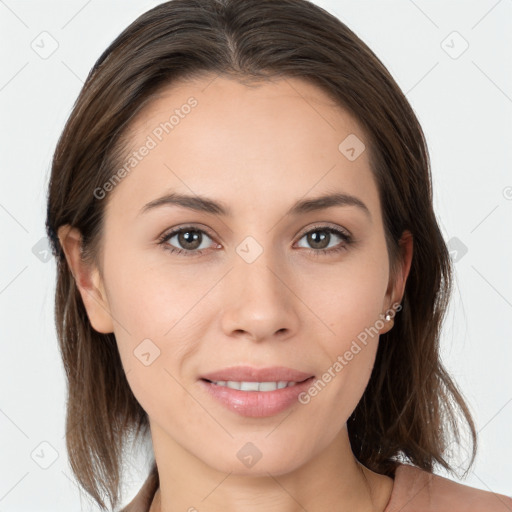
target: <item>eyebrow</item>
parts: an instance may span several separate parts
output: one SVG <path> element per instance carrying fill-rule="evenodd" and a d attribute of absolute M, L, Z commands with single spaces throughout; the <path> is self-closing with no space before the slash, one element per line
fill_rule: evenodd
<path fill-rule="evenodd" d="M 169 193 L 144 205 L 139 214 L 141 214 L 162 206 L 170 206 L 174 205 L 200 212 L 229 217 L 233 215 L 231 209 L 221 201 L 215 201 L 206 197 L 195 195 L 189 195 L 177 193 Z M 312 198 L 299 200 L 287 211 L 286 215 L 296 216 L 310 212 L 325 209 L 332 207 L 356 206 L 368 216 L 371 221 L 372 217 L 371 214 L 365 203 L 355 196 L 343 193 L 332 193 Z"/>

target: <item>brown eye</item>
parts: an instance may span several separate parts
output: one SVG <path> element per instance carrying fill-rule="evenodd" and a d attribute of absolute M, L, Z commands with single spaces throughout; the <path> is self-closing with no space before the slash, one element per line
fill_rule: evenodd
<path fill-rule="evenodd" d="M 316 227 L 303 234 L 301 240 L 305 238 L 308 246 L 311 248 L 312 252 L 323 253 L 334 253 L 346 249 L 346 246 L 351 243 L 351 237 L 349 234 L 335 228 L 324 226 Z M 336 238 L 341 239 L 342 243 L 336 243 Z"/>
<path fill-rule="evenodd" d="M 183 227 L 166 234 L 159 239 L 159 244 L 163 245 L 165 249 L 178 254 L 186 254 L 191 256 L 200 254 L 209 247 L 206 239 L 212 239 L 204 230 L 192 227 Z"/>
<path fill-rule="evenodd" d="M 185 249 L 190 250 L 194 250 L 198 249 L 201 244 L 203 238 L 201 232 L 194 230 L 188 230 L 186 231 L 181 231 L 177 234 L 176 234 L 179 245 Z"/>

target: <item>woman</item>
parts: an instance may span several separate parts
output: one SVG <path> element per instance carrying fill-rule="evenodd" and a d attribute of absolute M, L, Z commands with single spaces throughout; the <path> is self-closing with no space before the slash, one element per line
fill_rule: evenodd
<path fill-rule="evenodd" d="M 407 100 L 380 61 L 360 39 L 336 18 L 306 0 L 171 0 L 140 16 L 111 44 L 92 69 L 56 148 L 49 190 L 47 228 L 58 263 L 56 314 L 58 335 L 69 386 L 67 444 L 71 465 L 79 482 L 103 509 L 118 506 L 122 461 L 128 435 L 150 435 L 155 459 L 149 479 L 125 511 L 222 510 L 437 510 L 511 510 L 511 498 L 465 486 L 434 474 L 436 466 L 454 470 L 446 456 L 450 444 L 459 442 L 459 422 L 463 419 L 473 439 L 470 467 L 476 455 L 476 430 L 465 401 L 439 359 L 439 336 L 451 289 L 450 257 L 433 212 L 429 160 L 423 132 Z"/>

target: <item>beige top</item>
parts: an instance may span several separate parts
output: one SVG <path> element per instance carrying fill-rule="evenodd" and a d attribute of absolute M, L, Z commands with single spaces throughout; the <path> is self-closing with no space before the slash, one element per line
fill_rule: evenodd
<path fill-rule="evenodd" d="M 512 512 L 512 498 L 504 495 L 474 488 L 428 472 L 408 464 L 399 464 L 395 472 L 393 489 L 388 504 L 383 512 Z M 124 508 L 119 512 L 148 512 L 155 493 L 159 485 L 158 475 L 156 465 L 153 465 L 150 474 L 135 498 Z"/>

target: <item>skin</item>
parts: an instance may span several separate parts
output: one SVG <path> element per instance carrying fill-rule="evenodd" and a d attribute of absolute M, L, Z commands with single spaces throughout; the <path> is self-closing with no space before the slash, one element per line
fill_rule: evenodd
<path fill-rule="evenodd" d="M 161 484 L 150 511 L 296 511 L 300 510 L 383 511 L 390 498 L 393 480 L 363 467 L 352 454 L 345 424 L 367 387 L 379 340 L 377 335 L 306 405 L 298 403 L 281 413 L 267 418 L 246 418 L 226 409 L 203 392 L 197 378 L 207 372 L 239 364 L 261 367 L 283 365 L 321 376 L 366 327 L 373 326 L 392 305 L 401 301 L 412 258 L 412 237 L 405 231 L 401 241 L 401 271 L 391 278 L 377 187 L 370 169 L 368 147 L 352 162 L 337 147 L 350 133 L 365 141 L 360 124 L 319 89 L 303 80 L 286 78 L 249 87 L 223 77 L 207 77 L 170 86 L 133 121 L 130 134 L 133 150 L 140 147 L 154 128 L 193 95 L 199 104 L 109 193 L 99 265 L 86 265 L 79 259 L 79 231 L 64 225 L 58 235 L 76 280 L 93 328 L 102 333 L 114 332 L 131 389 L 148 415 Z M 163 206 L 139 215 L 142 206 L 169 191 L 201 195 L 223 202 L 233 210 L 233 217 L 225 217 L 175 206 Z M 372 219 L 356 206 L 337 206 L 292 217 L 285 214 L 296 200 L 336 191 L 354 195 L 367 205 Z M 157 243 L 160 234 L 190 224 L 204 231 L 200 255 L 172 254 Z M 320 223 L 320 232 L 328 226 L 349 230 L 355 241 L 336 253 L 314 255 L 318 249 L 305 234 Z M 264 251 L 252 264 L 240 257 L 235 248 L 250 234 Z M 147 337 L 160 349 L 160 355 L 147 367 L 134 354 L 134 350 Z M 235 455 L 249 441 L 261 451 L 261 459 L 249 469 Z M 174 237 L 165 244 L 186 250 L 185 240 Z M 331 233 L 328 249 L 346 243 L 335 234 Z M 392 322 L 384 322 L 380 335 L 393 327 Z"/>

